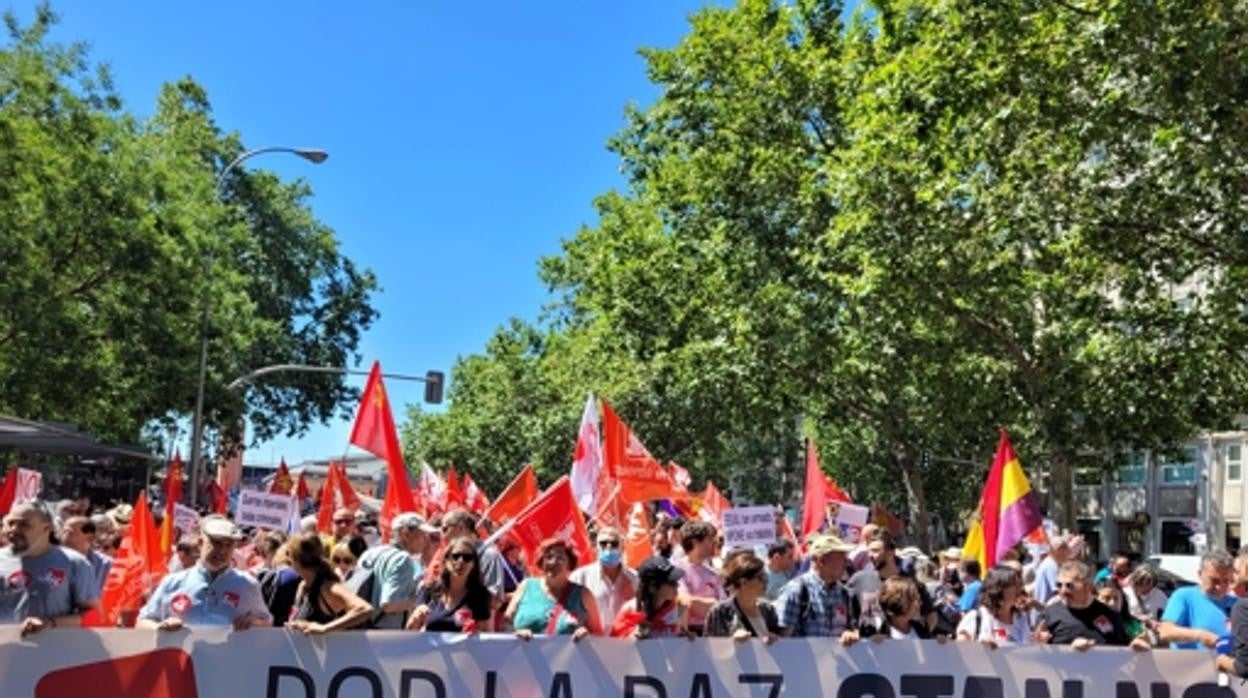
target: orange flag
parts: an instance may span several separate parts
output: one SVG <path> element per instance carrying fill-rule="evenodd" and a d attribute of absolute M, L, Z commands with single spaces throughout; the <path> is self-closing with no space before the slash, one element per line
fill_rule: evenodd
<path fill-rule="evenodd" d="M 627 425 L 619 417 L 605 400 L 602 400 L 603 454 L 611 478 L 620 484 L 618 495 L 621 503 L 627 506 L 635 502 L 673 497 L 674 484 L 668 471 L 652 456 Z"/>
<path fill-rule="evenodd" d="M 485 512 L 483 518 L 500 524 L 515 516 L 536 499 L 539 491 L 535 474 L 531 464 L 525 466 Z"/>
<path fill-rule="evenodd" d="M 629 512 L 626 531 L 623 536 L 624 549 L 623 554 L 627 565 L 635 570 L 646 559 L 653 555 L 651 539 L 651 529 L 647 507 L 642 503 L 638 502 L 633 504 Z"/>
<path fill-rule="evenodd" d="M 164 484 L 165 505 L 164 516 L 160 529 L 159 546 L 161 553 L 167 556 L 174 545 L 175 504 L 181 501 L 182 495 L 182 476 L 183 466 L 179 453 L 175 452 L 174 458 L 167 467 Z"/>
<path fill-rule="evenodd" d="M 270 493 L 275 494 L 290 494 L 294 486 L 293 480 L 284 458 L 280 462 L 279 467 L 275 475 L 270 489 Z"/>
<path fill-rule="evenodd" d="M 540 574 L 540 562 L 536 554 L 541 543 L 548 538 L 557 538 L 567 542 L 576 553 L 579 566 L 595 560 L 595 550 L 590 544 L 583 517 L 574 498 L 569 478 L 563 475 L 559 480 L 515 517 L 514 523 L 508 534 L 519 543 L 534 574 Z"/>
<path fill-rule="evenodd" d="M 701 506 L 698 513 L 700 519 L 721 529 L 723 511 L 731 507 L 731 505 L 717 488 L 712 481 L 708 481 L 701 498 Z"/>
<path fill-rule="evenodd" d="M 144 494 L 140 494 L 134 506 L 130 526 L 119 548 L 105 583 L 101 597 L 100 617 L 96 619 L 101 627 L 117 627 L 123 612 L 136 610 L 141 606 L 144 594 L 153 588 L 167 570 L 166 557 L 160 550 L 158 534 Z"/>
<path fill-rule="evenodd" d="M 417 511 L 417 504 L 408 485 L 407 473 L 391 409 L 383 383 L 379 361 L 374 361 L 360 404 L 350 439 L 350 443 L 370 452 L 386 461 L 388 469 L 386 506 L 380 511 L 379 524 L 383 530 L 389 530 L 389 520 L 400 513 Z"/>

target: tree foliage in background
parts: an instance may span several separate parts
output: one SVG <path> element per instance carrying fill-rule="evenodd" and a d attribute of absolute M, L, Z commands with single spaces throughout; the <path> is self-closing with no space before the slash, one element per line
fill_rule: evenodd
<path fill-rule="evenodd" d="M 817 436 L 828 468 L 861 499 L 905 509 L 922 532 L 929 508 L 957 520 L 975 503 L 1000 425 L 1009 428 L 1032 481 L 1050 480 L 1050 511 L 1066 526 L 1074 525 L 1072 474 L 1077 467 L 1114 468 L 1127 450 L 1172 448 L 1201 429 L 1223 426 L 1245 411 L 1245 186 L 1248 118 L 1248 9 L 1230 0 L 1140 3 L 881 0 L 847 20 L 838 2 L 742 0 L 734 8 L 708 8 L 692 16 L 690 33 L 673 49 L 644 51 L 660 99 L 634 110 L 610 147 L 621 157 L 629 186 L 598 199 L 599 222 L 582 230 L 540 268 L 555 297 L 539 326 L 502 329 L 483 353 L 458 363 L 446 413 L 418 415 L 406 432 L 411 450 L 433 460 L 474 458 L 503 478 L 530 457 L 548 477 L 567 471 L 584 394 L 591 389 L 614 403 L 655 454 L 771 501 L 794 495 L 800 455 L 797 420 Z"/>
<path fill-rule="evenodd" d="M 242 414 L 251 419 L 255 439 L 303 432 L 313 420 L 325 420 L 349 408 L 356 395 L 338 376 L 284 376 L 240 393 L 225 388 L 231 380 L 260 366 L 277 363 L 345 365 L 354 358 L 360 336 L 376 316 L 370 302 L 376 280 L 340 254 L 335 236 L 308 208 L 311 191 L 304 181 L 284 182 L 267 172 L 234 170 L 219 203 L 214 186 L 215 173 L 244 149 L 237 134 L 224 134 L 214 122 L 205 90 L 188 77 L 166 85 L 151 118 L 142 119 L 127 111 L 112 86 L 107 67 L 90 63 L 83 45 L 62 46 L 46 40 L 56 16 L 42 5 L 29 27 L 6 15 L 10 40 L 0 51 L 0 350 L 0 412 L 29 418 L 72 422 L 105 439 L 134 444 L 154 421 L 189 415 L 194 402 L 206 255 L 213 259 L 208 289 L 212 305 L 207 402 L 208 426 L 233 437 Z"/>

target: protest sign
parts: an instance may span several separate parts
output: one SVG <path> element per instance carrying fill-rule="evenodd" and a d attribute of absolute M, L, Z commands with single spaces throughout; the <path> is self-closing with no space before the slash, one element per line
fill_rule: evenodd
<path fill-rule="evenodd" d="M 250 526 L 281 531 L 287 531 L 292 516 L 298 515 L 294 505 L 295 499 L 287 494 L 273 494 L 256 491 L 240 491 L 234 522 L 240 526 Z"/>
<path fill-rule="evenodd" d="M 199 514 L 193 509 L 180 503 L 175 503 L 175 526 L 185 534 L 198 531 L 199 525 Z"/>
<path fill-rule="evenodd" d="M 736 548 L 750 548 L 761 545 L 766 546 L 775 541 L 776 520 L 773 508 L 766 506 L 729 508 L 723 511 L 724 549 L 729 550 Z"/>
<path fill-rule="evenodd" d="M 860 543 L 862 528 L 868 523 L 870 511 L 869 507 L 840 502 L 831 502 L 828 506 L 828 518 L 830 530 L 848 543 Z"/>

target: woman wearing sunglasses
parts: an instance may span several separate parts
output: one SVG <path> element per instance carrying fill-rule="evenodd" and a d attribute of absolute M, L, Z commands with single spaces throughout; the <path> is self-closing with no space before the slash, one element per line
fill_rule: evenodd
<path fill-rule="evenodd" d="M 460 536 L 449 543 L 443 561 L 440 573 L 432 582 L 424 584 L 417 591 L 416 606 L 407 623 L 406 629 L 419 631 L 471 633 L 492 631 L 491 595 L 482 578 L 474 540 Z"/>

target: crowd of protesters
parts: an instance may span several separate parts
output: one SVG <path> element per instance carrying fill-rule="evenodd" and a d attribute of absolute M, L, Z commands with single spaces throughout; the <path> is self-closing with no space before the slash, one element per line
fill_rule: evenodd
<path fill-rule="evenodd" d="M 168 631 L 190 626 L 281 627 L 309 635 L 354 629 L 388 629 L 415 632 L 507 632 L 525 640 L 536 635 L 607 636 L 638 639 L 707 636 L 771 642 L 782 637 L 829 637 L 843 644 L 916 640 L 977 642 L 993 648 L 1034 644 L 1068 645 L 1082 651 L 1100 647 L 1219 649 L 1218 667 L 1248 676 L 1248 552 L 1211 551 L 1202 556 L 1198 583 L 1163 594 L 1156 569 L 1119 554 L 1098 571 L 1086 561 L 1087 550 L 1078 536 L 1060 535 L 1048 545 L 1010 551 L 1001 563 L 985 570 L 953 548 L 934 555 L 898 546 L 890 532 L 868 524 L 854 545 L 831 533 L 814 534 L 800 546 L 782 536 L 765 548 L 724 550 L 718 531 L 708 522 L 664 517 L 652 528 L 652 556 L 631 569 L 622 556 L 626 541 L 619 530 L 605 526 L 591 531 L 596 558 L 582 565 L 574 546 L 562 538 L 544 541 L 530 562 L 512 540 L 483 541 L 481 521 L 460 509 L 431 521 L 411 512 L 394 517 L 385 536 L 376 534 L 375 522 L 340 509 L 328 534 L 317 533 L 314 516 L 304 520 L 304 530 L 292 536 L 264 530 L 247 535 L 225 516 L 202 518 L 197 532 L 179 538 L 170 555 L 169 571 L 146 597 L 134 626 Z M 128 506 L 95 515 L 69 501 L 52 507 L 37 501 L 13 506 L 0 528 L 0 623 L 21 624 L 23 634 L 81 625 L 83 615 L 98 607 L 117 541 L 130 522 Z"/>

